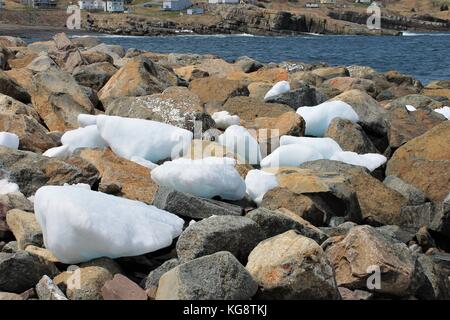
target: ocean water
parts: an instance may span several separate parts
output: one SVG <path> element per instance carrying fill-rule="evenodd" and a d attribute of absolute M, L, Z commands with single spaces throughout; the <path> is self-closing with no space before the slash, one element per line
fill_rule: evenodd
<path fill-rule="evenodd" d="M 400 72 L 412 75 L 424 83 L 438 79 L 450 79 L 450 33 L 405 33 L 405 36 L 384 36 L 380 37 L 366 36 L 312 35 L 271 37 L 267 36 L 253 36 L 245 34 L 237 35 L 185 35 L 161 37 L 122 36 L 108 35 L 100 36 L 105 43 L 122 45 L 126 48 L 137 48 L 157 52 L 198 53 L 205 53 L 216 54 L 227 60 L 232 60 L 244 55 L 263 62 L 299 61 L 308 63 L 315 62 L 325 62 L 331 65 L 347 65 L 356 64 L 370 66 L 381 72 L 394 69 Z"/>

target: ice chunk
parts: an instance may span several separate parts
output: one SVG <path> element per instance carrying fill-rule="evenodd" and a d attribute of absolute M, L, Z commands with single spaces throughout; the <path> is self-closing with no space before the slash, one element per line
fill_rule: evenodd
<path fill-rule="evenodd" d="M 63 157 L 67 155 L 70 155 L 71 153 L 68 145 L 56 147 L 51 148 L 47 150 L 43 153 L 43 156 L 52 157 Z"/>
<path fill-rule="evenodd" d="M 146 167 L 150 169 L 154 169 L 154 168 L 158 167 L 158 165 L 141 157 L 137 156 L 132 156 L 130 160 L 142 166 Z"/>
<path fill-rule="evenodd" d="M 18 149 L 19 145 L 19 137 L 15 134 L 7 132 L 0 132 L 0 146 L 2 146 L 14 149 Z"/>
<path fill-rule="evenodd" d="M 132 156 L 137 156 L 155 163 L 161 160 L 169 158 L 175 158 L 186 151 L 191 142 L 193 135 L 190 131 L 167 124 L 149 120 L 99 115 L 97 118 L 97 126 L 103 139 L 108 143 L 111 148 L 117 155 L 130 160 Z"/>
<path fill-rule="evenodd" d="M 18 192 L 20 191 L 19 187 L 16 183 L 10 182 L 9 183 L 8 179 L 0 179 L 0 195 L 8 194 L 9 193 Z"/>
<path fill-rule="evenodd" d="M 372 153 L 362 154 L 358 154 L 354 152 L 348 151 L 342 151 L 344 152 L 339 152 L 333 155 L 329 160 L 334 160 L 339 161 L 350 164 L 355 165 L 363 166 L 372 171 L 382 165 L 387 161 L 386 157 L 380 154 Z"/>
<path fill-rule="evenodd" d="M 405 105 L 405 107 L 407 110 L 408 111 L 412 112 L 417 110 L 414 106 L 410 105 Z"/>
<path fill-rule="evenodd" d="M 270 190 L 278 186 L 278 181 L 275 174 L 261 170 L 254 169 L 249 171 L 245 179 L 246 188 L 246 192 L 255 203 L 259 205 L 261 204 L 264 194 Z"/>
<path fill-rule="evenodd" d="M 61 142 L 64 146 L 68 146 L 68 150 L 71 154 L 76 148 L 104 148 L 108 146 L 106 142 L 101 136 L 96 125 L 90 125 L 88 126 L 68 131 L 61 136 Z"/>
<path fill-rule="evenodd" d="M 271 98 L 278 95 L 285 93 L 290 91 L 290 85 L 288 81 L 279 81 L 268 91 L 264 97 L 265 102 L 266 101 Z"/>
<path fill-rule="evenodd" d="M 85 114 L 79 114 L 77 118 L 78 122 L 78 125 L 79 123 L 80 127 L 84 127 L 92 125 L 96 125 L 97 117 L 97 115 Z"/>
<path fill-rule="evenodd" d="M 329 125 L 334 118 L 340 118 L 349 120 L 353 122 L 358 122 L 359 117 L 350 105 L 342 101 L 331 101 L 329 102 L 325 102 L 314 107 L 301 107 L 297 109 L 297 113 L 305 120 L 306 126 L 305 135 L 320 137 L 324 136 Z"/>
<path fill-rule="evenodd" d="M 181 192 L 192 194 L 199 197 L 210 198 L 218 196 L 224 199 L 235 200 L 242 199 L 245 195 L 245 183 L 235 168 L 236 162 L 233 158 L 206 157 L 208 158 L 194 160 L 182 158 L 166 162 L 151 171 L 152 178 L 157 184 L 171 188 Z"/>
<path fill-rule="evenodd" d="M 441 114 L 447 118 L 449 121 L 450 119 L 450 107 L 446 106 L 443 106 L 445 107 L 434 109 L 433 111 Z"/>
<path fill-rule="evenodd" d="M 269 167 L 298 166 L 304 163 L 304 162 L 317 160 L 324 159 L 323 155 L 316 149 L 307 145 L 299 144 L 289 144 L 287 145 L 283 145 L 279 147 L 273 152 L 262 160 L 260 164 L 262 168 Z"/>
<path fill-rule="evenodd" d="M 138 201 L 131 200 L 73 186 L 43 186 L 35 193 L 34 207 L 37 220 L 41 227 L 43 232 L 45 246 L 62 262 L 68 264 L 73 264 L 101 257 L 117 258 L 127 256 L 137 256 L 169 246 L 174 238 L 181 233 L 184 221 L 176 216 L 168 212 Z"/>
<path fill-rule="evenodd" d="M 325 138 L 298 137 L 285 135 L 280 137 L 280 145 L 298 144 L 313 148 L 317 150 L 317 151 L 321 153 L 324 159 L 328 159 L 337 152 L 341 152 L 343 151 L 339 144 L 332 139 L 327 137 Z"/>
<path fill-rule="evenodd" d="M 238 125 L 240 124 L 240 120 L 239 116 L 235 115 L 230 115 L 228 111 L 218 111 L 220 112 L 215 112 L 212 116 L 213 119 L 216 123 L 216 127 L 220 129 L 227 129 L 229 126 L 234 125 Z"/>
<path fill-rule="evenodd" d="M 218 137 L 218 142 L 224 146 L 229 150 L 240 156 L 240 158 L 245 160 L 248 164 L 259 164 L 262 157 L 261 156 L 260 146 L 254 137 L 244 127 L 236 125 L 232 125 L 225 130 L 225 132 Z"/>

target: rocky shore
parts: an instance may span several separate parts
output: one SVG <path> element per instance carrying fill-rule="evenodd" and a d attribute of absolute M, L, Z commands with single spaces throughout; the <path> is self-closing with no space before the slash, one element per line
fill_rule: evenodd
<path fill-rule="evenodd" d="M 0 300 L 39 300 L 284 299 L 337 299 L 350 300 L 389 299 L 450 299 L 450 103 L 450 80 L 433 81 L 425 85 L 413 77 L 393 71 L 382 73 L 365 66 L 330 66 L 323 63 L 307 64 L 297 61 L 264 64 L 245 56 L 231 62 L 211 55 L 148 52 L 103 44 L 94 37 L 69 38 L 60 32 L 49 41 L 27 44 L 19 38 L 0 36 Z"/>

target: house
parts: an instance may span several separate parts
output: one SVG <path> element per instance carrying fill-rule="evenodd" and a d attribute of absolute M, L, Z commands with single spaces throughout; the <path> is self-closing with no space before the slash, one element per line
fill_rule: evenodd
<path fill-rule="evenodd" d="M 192 6 L 192 3 L 188 0 L 164 0 L 162 9 L 168 11 L 179 11 L 184 10 Z"/>
<path fill-rule="evenodd" d="M 211 4 L 239 4 L 240 2 L 240 0 L 209 0 L 207 1 Z"/>
<path fill-rule="evenodd" d="M 202 14 L 204 13 L 204 9 L 203 8 L 199 8 L 197 7 L 195 8 L 191 8 L 187 9 L 187 14 L 189 15 Z"/>
<path fill-rule="evenodd" d="M 55 8 L 57 5 L 57 1 L 55 0 L 22 0 L 21 3 L 21 4 L 35 8 Z"/>
<path fill-rule="evenodd" d="M 106 0 L 106 7 L 105 11 L 110 12 L 124 12 L 124 0 Z"/>
<path fill-rule="evenodd" d="M 77 2 L 80 9 L 81 10 L 98 10 L 105 11 L 105 2 L 101 0 L 81 0 Z"/>
<path fill-rule="evenodd" d="M 336 4 L 336 0 L 320 0 L 320 3 L 323 4 Z"/>
<path fill-rule="evenodd" d="M 372 1 L 373 0 L 355 0 L 355 3 L 370 4 Z"/>
<path fill-rule="evenodd" d="M 305 8 L 320 8 L 320 4 L 318 3 L 306 3 L 305 6 Z"/>

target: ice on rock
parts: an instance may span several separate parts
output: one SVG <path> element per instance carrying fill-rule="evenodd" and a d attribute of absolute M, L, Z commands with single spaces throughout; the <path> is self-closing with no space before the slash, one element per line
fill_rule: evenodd
<path fill-rule="evenodd" d="M 337 152 L 341 152 L 343 151 L 339 144 L 331 138 L 326 137 L 326 138 L 299 137 L 298 137 L 285 135 L 280 137 L 280 145 L 284 145 L 295 144 L 301 145 L 316 149 L 320 153 L 321 153 L 324 159 L 328 159 Z"/>
<path fill-rule="evenodd" d="M 285 93 L 290 91 L 290 85 L 288 81 L 279 81 L 268 91 L 264 97 L 265 102 L 266 101 L 271 98 L 278 95 Z"/>
<path fill-rule="evenodd" d="M 88 126 L 68 131 L 61 136 L 61 142 L 63 146 L 68 146 L 69 153 L 72 153 L 75 149 L 80 148 L 104 148 L 108 146 L 106 142 L 101 136 L 98 130 L 96 125 L 90 125 Z"/>
<path fill-rule="evenodd" d="M 169 246 L 174 238 L 181 234 L 184 221 L 175 215 L 147 204 L 140 202 L 85 189 L 81 187 L 71 186 L 43 186 L 36 192 L 34 200 L 34 207 L 37 220 L 41 227 L 43 232 L 45 246 L 62 262 L 68 264 L 74 264 L 102 257 L 116 258 L 121 257 L 142 255 Z"/>
<path fill-rule="evenodd" d="M 9 183 L 8 179 L 0 179 L 0 195 L 4 195 L 9 193 L 18 192 L 20 191 L 19 187 L 16 183 L 10 182 Z"/>
<path fill-rule="evenodd" d="M 354 152 L 348 151 L 342 151 L 344 152 L 339 152 L 333 155 L 329 160 L 334 160 L 343 162 L 349 164 L 361 166 L 365 167 L 371 171 L 372 171 L 382 165 L 387 161 L 386 157 L 380 154 L 372 153 L 362 154 L 358 154 Z"/>
<path fill-rule="evenodd" d="M 414 106 L 410 105 L 405 105 L 405 107 L 407 110 L 408 111 L 412 112 L 417 110 Z"/>
<path fill-rule="evenodd" d="M 225 130 L 225 132 L 218 137 L 218 142 L 229 150 L 233 152 L 246 161 L 246 163 L 253 164 L 259 164 L 262 157 L 259 144 L 253 136 L 244 127 L 236 125 L 232 125 Z"/>
<path fill-rule="evenodd" d="M 289 144 L 280 146 L 262 160 L 260 164 L 261 168 L 271 167 L 298 166 L 304 163 L 304 162 L 317 160 L 324 159 L 323 155 L 316 149 L 307 145 L 297 144 Z"/>
<path fill-rule="evenodd" d="M 0 132 L 0 146 L 6 147 L 14 149 L 18 149 L 19 145 L 19 137 L 15 134 L 7 132 Z"/>
<path fill-rule="evenodd" d="M 182 192 L 205 198 L 212 198 L 219 195 L 222 199 L 237 200 L 242 199 L 245 195 L 246 186 L 235 167 L 237 162 L 231 158 L 207 157 L 208 158 L 194 160 L 183 158 L 176 159 L 172 161 L 167 161 L 151 171 L 151 178 L 158 184 Z"/>
<path fill-rule="evenodd" d="M 246 189 L 247 193 L 250 197 L 257 205 L 261 204 L 264 194 L 270 190 L 278 186 L 278 181 L 275 174 L 261 170 L 254 169 L 249 171 L 245 179 Z"/>
<path fill-rule="evenodd" d="M 64 146 L 54 147 L 47 150 L 43 153 L 43 156 L 52 157 L 63 157 L 67 155 L 70 155 L 71 153 L 69 149 L 69 146 L 65 145 L 66 146 L 62 145 Z"/>
<path fill-rule="evenodd" d="M 140 165 L 150 169 L 154 169 L 154 168 L 158 167 L 158 165 L 141 157 L 137 156 L 132 156 L 130 160 Z"/>
<path fill-rule="evenodd" d="M 97 117 L 98 117 L 97 115 L 85 114 L 79 114 L 77 118 L 79 126 L 82 127 L 84 127 L 92 125 L 96 125 Z"/>
<path fill-rule="evenodd" d="M 134 156 L 137 156 L 155 163 L 161 160 L 169 158 L 175 158 L 186 151 L 192 141 L 193 133 L 187 130 L 167 124 L 149 120 L 99 115 L 96 122 L 102 138 L 109 144 L 114 153 L 129 160 Z"/>
<path fill-rule="evenodd" d="M 434 109 L 433 111 L 441 114 L 447 118 L 449 121 L 450 119 L 450 107 L 446 106 L 443 106 L 445 107 Z"/>
<path fill-rule="evenodd" d="M 228 111 L 221 111 L 213 113 L 212 117 L 216 124 L 216 127 L 220 129 L 226 129 L 231 126 L 234 125 L 238 125 L 240 124 L 240 120 L 239 116 L 235 115 L 230 115 Z"/>
<path fill-rule="evenodd" d="M 324 136 L 329 125 L 334 118 L 340 118 L 349 120 L 353 122 L 358 122 L 359 117 L 350 105 L 342 101 L 331 101 L 329 102 L 325 102 L 313 107 L 301 107 L 297 109 L 297 113 L 304 119 L 306 124 L 305 133 L 306 135 L 320 137 Z"/>

